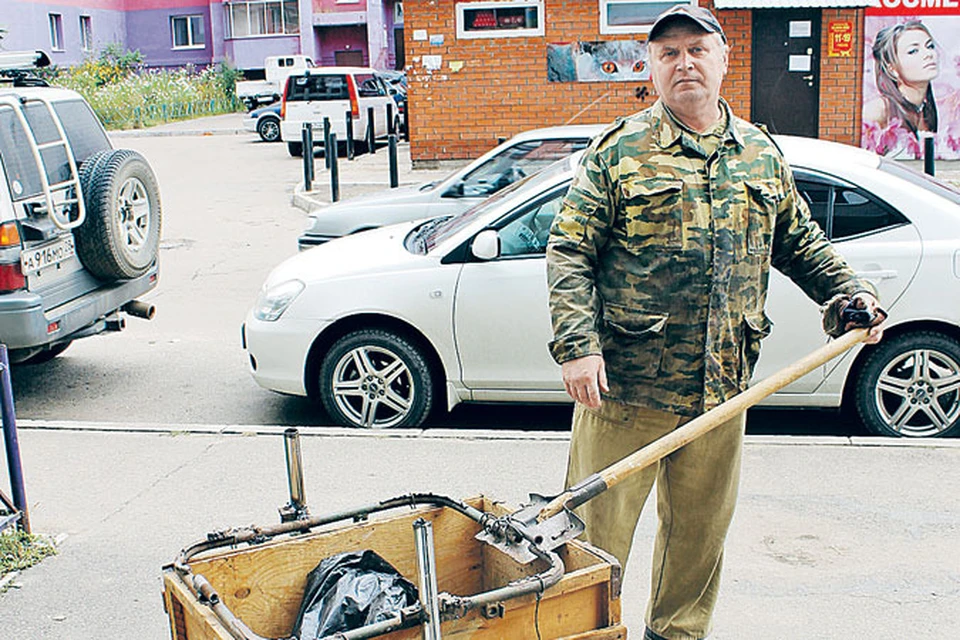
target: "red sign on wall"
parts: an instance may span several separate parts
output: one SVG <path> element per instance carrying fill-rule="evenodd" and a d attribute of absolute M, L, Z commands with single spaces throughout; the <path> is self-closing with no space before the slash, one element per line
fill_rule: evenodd
<path fill-rule="evenodd" d="M 830 21 L 828 25 L 828 57 L 847 57 L 852 55 L 853 33 L 853 23 L 849 21 Z"/>

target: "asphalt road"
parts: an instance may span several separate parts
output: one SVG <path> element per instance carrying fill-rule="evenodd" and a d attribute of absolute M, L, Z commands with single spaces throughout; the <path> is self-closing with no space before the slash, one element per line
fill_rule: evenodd
<path fill-rule="evenodd" d="M 156 304 L 158 314 L 151 322 L 129 317 L 126 331 L 78 341 L 53 362 L 38 366 L 17 367 L 12 371 L 17 415 L 21 419 L 150 424 L 293 425 L 306 426 L 331 424 L 319 406 L 306 399 L 279 395 L 259 388 L 247 373 L 245 354 L 240 345 L 240 326 L 270 268 L 296 252 L 296 240 L 305 223 L 306 213 L 290 205 L 294 189 L 302 174 L 301 160 L 288 156 L 284 145 L 261 143 L 255 134 L 116 137 L 115 146 L 134 149 L 145 155 L 159 177 L 163 206 L 160 285 L 144 299 Z M 566 406 L 497 407 L 460 405 L 452 414 L 436 414 L 427 425 L 475 429 L 500 428 L 538 430 L 567 430 L 571 410 Z M 858 424 L 829 413 L 758 411 L 751 418 L 751 433 L 799 433 L 838 434 L 859 433 Z M 406 171 L 402 180 L 429 179 L 437 173 Z M 341 181 L 351 181 L 351 163 L 341 162 Z"/>

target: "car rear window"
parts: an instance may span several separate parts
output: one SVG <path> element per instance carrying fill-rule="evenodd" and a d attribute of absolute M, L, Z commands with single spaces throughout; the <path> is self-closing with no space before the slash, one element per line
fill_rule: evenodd
<path fill-rule="evenodd" d="M 879 166 L 881 170 L 899 177 L 913 184 L 935 193 L 956 204 L 960 204 L 960 190 L 950 184 L 927 174 L 915 170 L 899 162 L 882 158 Z"/>
<path fill-rule="evenodd" d="M 357 84 L 359 97 L 372 97 L 385 96 L 386 92 L 384 87 L 373 74 L 356 74 L 354 78 Z"/>
<path fill-rule="evenodd" d="M 43 191 L 40 173 L 29 146 L 22 143 L 27 137 L 27 133 L 13 107 L 7 106 L 0 106 L 0 155 L 9 188 L 9 192 L 16 201 L 40 195 Z"/>
<path fill-rule="evenodd" d="M 305 75 L 301 76 L 291 76 L 288 81 L 287 101 L 321 101 L 344 100 L 349 99 L 346 75 Z"/>
<path fill-rule="evenodd" d="M 87 103 L 78 99 L 62 101 L 54 103 L 54 109 L 58 115 L 66 133 L 69 142 L 73 150 L 75 160 L 78 165 L 97 152 L 112 148 L 107 135 L 93 111 Z"/>

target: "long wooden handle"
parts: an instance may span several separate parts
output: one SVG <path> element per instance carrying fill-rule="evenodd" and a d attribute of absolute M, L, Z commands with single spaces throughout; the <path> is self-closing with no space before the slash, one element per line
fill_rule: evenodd
<path fill-rule="evenodd" d="M 796 362 L 778 371 L 739 394 L 597 473 L 607 489 L 611 487 L 682 447 L 693 440 L 742 413 L 752 406 L 863 341 L 868 336 L 868 329 L 854 329 L 833 340 Z M 572 493 L 568 491 L 558 496 L 543 508 L 538 517 L 540 521 L 559 513 L 571 499 Z"/>

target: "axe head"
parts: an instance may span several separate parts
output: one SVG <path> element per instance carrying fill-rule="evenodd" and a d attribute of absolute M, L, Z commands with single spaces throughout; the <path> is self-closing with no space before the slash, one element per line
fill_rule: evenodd
<path fill-rule="evenodd" d="M 570 510 L 565 508 L 556 514 L 540 521 L 538 515 L 554 499 L 535 494 L 530 494 L 530 502 L 514 513 L 490 519 L 483 523 L 483 530 L 475 536 L 476 539 L 490 544 L 521 564 L 527 564 L 542 556 L 544 552 L 551 551 L 576 538 L 584 531 L 585 526 L 582 520 Z"/>

